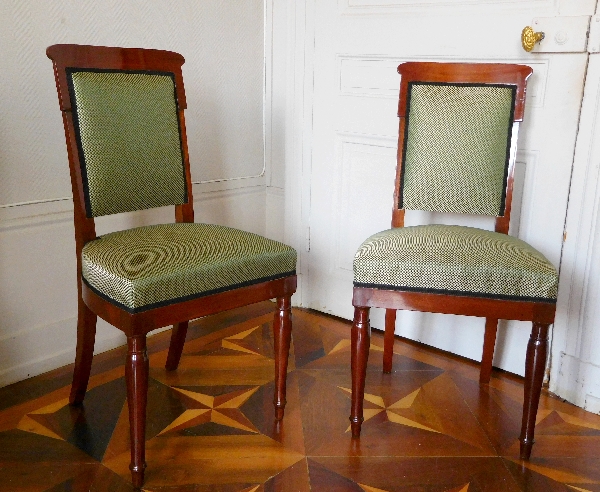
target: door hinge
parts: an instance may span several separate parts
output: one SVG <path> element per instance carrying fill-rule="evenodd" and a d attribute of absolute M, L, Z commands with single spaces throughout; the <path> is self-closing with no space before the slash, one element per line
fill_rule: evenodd
<path fill-rule="evenodd" d="M 307 228 L 306 226 L 305 237 L 305 248 L 306 252 L 310 252 L 310 226 L 308 226 Z"/>

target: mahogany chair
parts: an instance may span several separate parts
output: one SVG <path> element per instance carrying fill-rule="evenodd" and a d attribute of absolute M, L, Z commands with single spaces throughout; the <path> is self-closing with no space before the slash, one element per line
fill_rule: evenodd
<path fill-rule="evenodd" d="M 400 74 L 398 159 L 392 215 L 392 228 L 373 235 L 362 244 L 355 255 L 353 303 L 355 310 L 352 331 L 352 394 L 351 425 L 353 438 L 360 437 L 367 361 L 370 342 L 369 312 L 371 307 L 386 308 L 383 372 L 391 372 L 396 314 L 397 309 L 486 317 L 480 383 L 489 383 L 497 329 L 498 319 L 533 321 L 533 327 L 527 349 L 520 454 L 522 459 L 529 459 L 533 443 L 535 421 L 544 374 L 549 326 L 554 320 L 558 280 L 557 270 L 543 255 L 524 242 L 508 235 L 518 128 L 524 113 L 526 82 L 532 71 L 528 66 L 501 64 L 465 64 L 408 62 L 397 67 Z M 403 226 L 406 209 L 495 216 L 495 232 L 469 227 L 441 225 Z"/>
<path fill-rule="evenodd" d="M 192 188 L 184 118 L 186 102 L 181 69 L 185 59 L 178 53 L 154 50 L 55 44 L 47 49 L 47 56 L 52 60 L 65 131 L 73 193 L 78 281 L 78 318 L 76 359 L 70 401 L 72 405 L 82 404 L 89 379 L 98 316 L 123 331 L 127 337 L 126 379 L 131 441 L 131 469 L 133 485 L 140 488 L 144 481 L 146 408 L 148 382 L 147 333 L 157 328 L 174 325 L 166 365 L 167 370 L 177 369 L 182 352 L 189 320 L 276 297 L 274 322 L 275 354 L 275 406 L 277 420 L 284 417 L 287 366 L 291 333 L 291 297 L 296 289 L 296 252 L 291 247 L 251 233 L 216 225 L 194 223 Z M 174 205 L 176 222 L 115 232 L 98 237 L 95 231 L 94 217 L 163 206 Z"/>

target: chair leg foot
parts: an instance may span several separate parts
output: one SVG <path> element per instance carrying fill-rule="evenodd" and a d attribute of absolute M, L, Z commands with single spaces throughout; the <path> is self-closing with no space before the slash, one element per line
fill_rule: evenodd
<path fill-rule="evenodd" d="M 277 298 L 277 306 L 274 317 L 273 329 L 274 333 L 275 373 L 275 391 L 274 396 L 275 416 L 276 420 L 282 420 L 284 415 L 284 410 L 286 403 L 286 385 L 288 362 L 291 339 L 292 324 L 291 313 L 291 296 Z"/>
<path fill-rule="evenodd" d="M 534 322 L 527 349 L 525 374 L 524 393 L 524 401 L 521 434 L 519 438 L 521 442 L 520 453 L 522 459 L 529 459 L 534 441 L 534 435 L 535 425 L 543 381 L 546 361 L 549 325 Z"/>
<path fill-rule="evenodd" d="M 128 345 L 127 359 L 125 370 L 129 416 L 131 449 L 131 461 L 130 468 L 134 487 L 141 487 L 144 479 L 145 459 L 145 446 L 146 414 L 148 383 L 148 373 L 149 367 L 146 346 L 146 335 L 128 337 L 127 341 Z"/>
<path fill-rule="evenodd" d="M 534 442 L 533 440 L 529 441 L 521 441 L 520 444 L 520 459 L 525 460 L 529 460 Z"/>
<path fill-rule="evenodd" d="M 360 420 L 354 421 L 351 416 L 350 420 L 351 422 L 351 428 L 352 438 L 355 439 L 359 438 L 360 436 L 362 423 L 364 419 L 362 417 Z"/>
<path fill-rule="evenodd" d="M 95 340 L 97 317 L 85 304 L 80 296 L 78 303 L 77 345 L 76 350 L 76 355 L 69 401 L 70 405 L 80 405 L 84 399 L 88 384 L 91 370 Z"/>
<path fill-rule="evenodd" d="M 479 382 L 482 384 L 487 384 L 490 382 L 490 378 L 492 374 L 492 363 L 494 359 L 494 349 L 496 346 L 496 335 L 498 332 L 498 320 L 493 318 L 485 318 L 485 333 L 483 337 L 483 353 L 481 357 L 481 367 L 479 370 Z"/>
<path fill-rule="evenodd" d="M 132 481 L 133 486 L 138 489 L 142 487 L 144 482 L 144 476 L 146 465 L 144 464 L 143 466 L 139 467 L 130 467 L 131 471 Z"/>
<path fill-rule="evenodd" d="M 351 363 L 352 381 L 351 414 L 350 419 L 353 438 L 359 438 L 363 419 L 364 393 L 366 374 L 370 343 L 370 333 L 369 314 L 370 308 L 366 307 L 355 307 L 354 320 L 351 333 Z"/>
<path fill-rule="evenodd" d="M 483 351 L 480 370 L 480 375 L 479 382 L 482 384 L 487 384 L 490 382 L 494 352 L 497 333 L 498 319 L 486 318 Z"/>
<path fill-rule="evenodd" d="M 386 309 L 385 320 L 384 345 L 383 362 L 383 373 L 391 373 L 392 369 L 394 339 L 396 315 L 397 311 L 394 309 Z"/>
<path fill-rule="evenodd" d="M 184 346 L 189 322 L 185 321 L 174 325 L 172 331 L 171 339 L 166 363 L 165 367 L 167 371 L 171 371 L 176 370 L 179 364 Z"/>

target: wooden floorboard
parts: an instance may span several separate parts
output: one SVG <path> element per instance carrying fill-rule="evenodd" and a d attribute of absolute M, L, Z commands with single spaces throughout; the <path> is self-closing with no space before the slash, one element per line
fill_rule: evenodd
<path fill-rule="evenodd" d="M 288 378 L 288 403 L 283 423 L 275 423 L 273 405 L 273 372 L 272 303 L 266 302 L 193 322 L 178 371 L 164 371 L 169 332 L 149 338 L 150 370 L 147 441 L 147 469 L 144 490 L 151 492 L 275 492 L 342 491 L 375 492 L 578 491 L 600 492 L 600 418 L 544 392 L 541 400 L 532 459 L 526 463 L 517 459 L 523 387 L 520 378 L 495 370 L 490 385 L 478 385 L 478 364 L 410 341 L 395 340 L 393 373 L 384 375 L 381 370 L 383 337 L 376 331 L 373 335 L 366 382 L 365 420 L 360 440 L 350 439 L 350 322 L 307 310 L 293 309 L 293 339 Z M 0 491 L 130 491 L 128 426 L 123 363 L 123 348 L 96 356 L 85 404 L 77 409 L 67 404 L 71 366 L 0 389 Z"/>

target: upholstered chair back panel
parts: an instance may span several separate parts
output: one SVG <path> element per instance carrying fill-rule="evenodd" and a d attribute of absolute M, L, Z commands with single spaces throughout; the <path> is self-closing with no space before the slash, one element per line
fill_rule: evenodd
<path fill-rule="evenodd" d="M 75 128 L 86 198 L 87 217 L 92 217 L 156 207 L 186 203 L 187 196 L 178 114 L 173 75 L 168 73 L 85 70 L 73 69 L 68 71 Z"/>
<path fill-rule="evenodd" d="M 415 210 L 500 216 L 504 214 L 504 207 L 516 87 L 509 85 L 439 83 L 411 82 L 408 88 L 407 114 L 405 129 L 404 166 L 401 180 L 399 208 Z"/>

